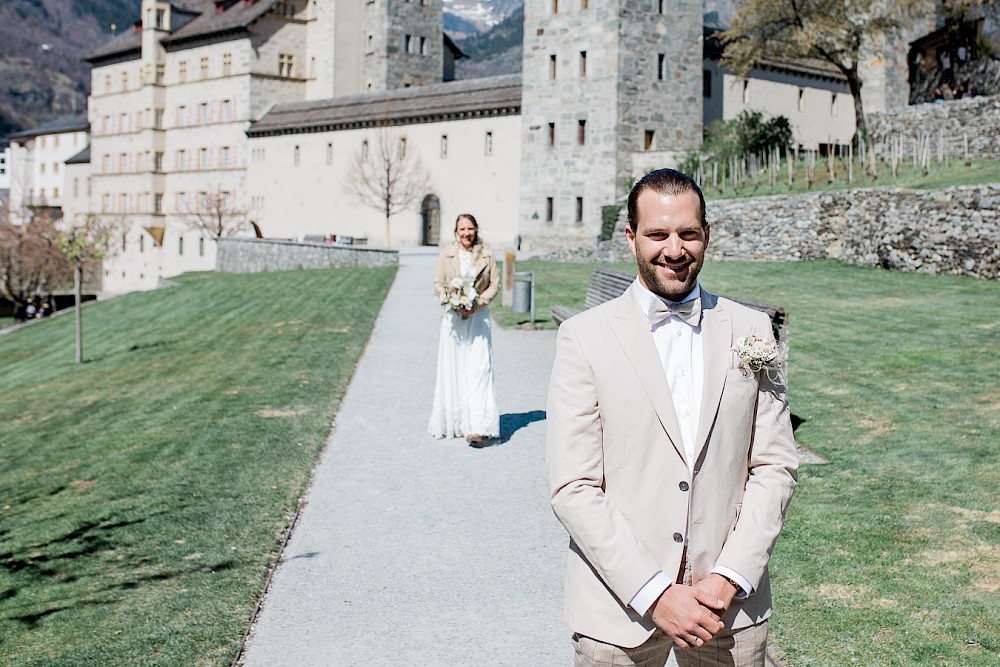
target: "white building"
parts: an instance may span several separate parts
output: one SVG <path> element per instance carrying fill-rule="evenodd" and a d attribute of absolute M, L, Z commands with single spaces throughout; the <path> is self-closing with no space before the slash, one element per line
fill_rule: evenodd
<path fill-rule="evenodd" d="M 13 134 L 7 154 L 9 160 L 7 167 L 11 218 L 17 222 L 25 209 L 29 207 L 35 210 L 45 209 L 51 217 L 61 217 L 65 187 L 64 162 L 87 146 L 89 125 L 83 114 L 58 119 L 31 130 Z"/>
<path fill-rule="evenodd" d="M 194 223 L 221 202 L 230 221 L 246 220 L 241 233 L 281 238 L 351 237 L 377 247 L 386 243 L 385 215 L 362 204 L 348 189 L 354 156 L 385 134 L 419 157 L 430 177 L 417 205 L 391 219 L 392 246 L 446 243 L 456 214 L 469 211 L 479 218 L 485 235 L 497 250 L 542 237 L 550 244 L 565 238 L 592 240 L 600 231 L 602 209 L 623 190 L 586 185 L 559 199 L 556 214 L 547 222 L 544 200 L 525 190 L 525 174 L 540 168 L 535 155 L 524 153 L 528 134 L 544 140 L 545 127 L 523 127 L 522 119 L 539 115 L 521 104 L 559 105 L 561 98 L 535 92 L 524 97 L 525 79 L 518 75 L 449 83 L 453 60 L 463 56 L 443 34 L 441 0 L 190 0 L 182 5 L 164 0 L 142 0 L 141 21 L 90 56 L 93 71 L 88 113 L 91 131 L 89 157 L 78 146 L 63 157 L 76 159 L 61 169 L 64 183 L 44 185 L 48 198 L 57 186 L 68 218 L 91 214 L 120 217 L 128 225 L 117 255 L 105 263 L 104 290 L 114 292 L 154 288 L 161 278 L 214 267 L 214 236 Z M 697 38 L 684 53 L 685 70 L 703 65 L 705 103 L 699 107 L 695 82 L 683 146 L 672 146 L 674 121 L 649 100 L 631 124 L 640 138 L 603 139 L 599 123 L 559 130 L 540 174 L 560 188 L 560 170 L 586 169 L 608 158 L 609 150 L 593 150 L 593 158 L 579 159 L 580 135 L 597 148 L 603 142 L 636 151 L 634 156 L 598 173 L 621 173 L 667 164 L 677 148 L 687 148 L 704 121 L 733 117 L 746 107 L 790 117 L 797 142 L 808 149 L 824 143 L 846 143 L 855 130 L 846 84 L 828 69 L 791 65 L 757 70 L 744 82 L 721 72 Z M 564 6 L 555 24 L 586 27 L 592 58 L 568 36 L 563 41 L 573 68 L 560 65 L 560 75 L 586 71 L 594 81 L 621 76 L 619 55 L 645 67 L 642 39 L 623 42 L 615 57 L 598 58 L 602 22 L 587 21 L 582 8 Z M 655 142 L 642 140 L 643 116 L 663 114 Z M 651 72 L 659 71 L 661 94 L 669 96 L 671 62 L 653 60 Z M 603 113 L 600 100 L 589 100 L 594 118 Z M 569 80 L 565 104 L 578 105 Z M 583 167 L 567 167 L 562 152 Z"/>

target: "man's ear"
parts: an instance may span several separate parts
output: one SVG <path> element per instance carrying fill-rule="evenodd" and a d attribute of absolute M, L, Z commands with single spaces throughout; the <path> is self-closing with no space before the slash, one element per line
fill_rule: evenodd
<path fill-rule="evenodd" d="M 630 225 L 626 224 L 625 232 L 628 244 L 633 256 L 636 256 L 635 239 L 635 234 Z"/>
<path fill-rule="evenodd" d="M 709 243 L 710 237 L 710 226 L 707 222 L 703 228 L 705 239 L 705 246 L 707 247 Z"/>

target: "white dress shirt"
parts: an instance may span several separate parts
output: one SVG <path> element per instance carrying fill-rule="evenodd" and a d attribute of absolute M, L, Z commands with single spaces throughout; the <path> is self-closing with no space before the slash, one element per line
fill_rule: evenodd
<path fill-rule="evenodd" d="M 662 364 L 681 432 L 681 439 L 689 469 L 693 472 L 704 375 L 704 361 L 700 321 L 693 327 L 676 315 L 670 315 L 660 322 L 651 326 L 651 333 Z M 644 616 L 656 600 L 674 581 L 661 571 L 656 573 L 630 601 L 628 605 Z M 753 588 L 742 575 L 722 566 L 716 566 L 713 571 L 736 581 L 742 589 L 737 591 L 737 597 L 745 598 Z M 643 286 L 637 279 L 635 285 L 640 303 L 645 313 L 649 313 L 654 299 L 663 299 Z M 686 302 L 701 296 L 700 284 L 696 283 L 695 287 L 680 303 Z"/>

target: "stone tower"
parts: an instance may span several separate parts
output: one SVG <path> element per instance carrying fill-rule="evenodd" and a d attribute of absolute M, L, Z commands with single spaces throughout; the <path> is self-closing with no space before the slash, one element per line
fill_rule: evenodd
<path fill-rule="evenodd" d="M 702 0 L 525 0 L 523 68 L 520 230 L 523 250 L 541 250 L 572 246 L 596 239 L 601 233 L 603 207 L 621 204 L 637 177 L 654 168 L 675 165 L 681 153 L 702 144 Z"/>
<path fill-rule="evenodd" d="M 416 85 L 441 82 L 443 68 L 443 8 L 441 0 L 364 0 L 363 24 L 364 28 L 363 68 L 364 92 L 375 92 Z"/>

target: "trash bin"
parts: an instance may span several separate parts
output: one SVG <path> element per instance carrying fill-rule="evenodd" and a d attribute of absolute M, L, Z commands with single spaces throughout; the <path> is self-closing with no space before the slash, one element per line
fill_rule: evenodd
<path fill-rule="evenodd" d="M 512 312 L 525 313 L 531 311 L 531 283 L 526 280 L 515 280 L 513 293 Z"/>
<path fill-rule="evenodd" d="M 534 292 L 534 272 L 515 272 L 514 276 L 512 306 L 512 311 L 520 313 L 530 313 L 531 323 L 534 323 L 535 315 Z"/>

